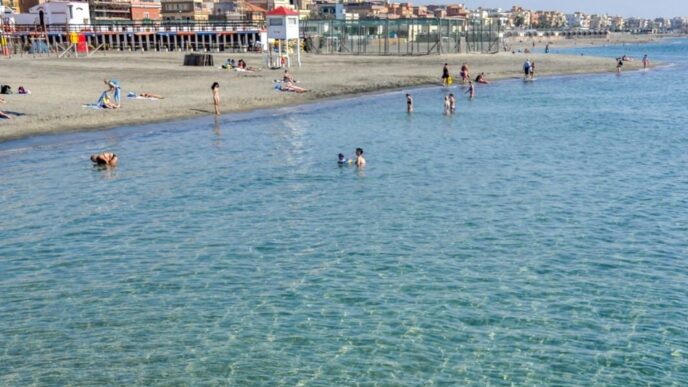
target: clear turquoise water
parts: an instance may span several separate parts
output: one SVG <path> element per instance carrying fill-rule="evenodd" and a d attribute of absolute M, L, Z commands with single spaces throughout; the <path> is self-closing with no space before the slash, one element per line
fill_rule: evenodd
<path fill-rule="evenodd" d="M 422 384 L 533 385 L 684 385 L 688 379 L 688 78 L 688 41 L 622 50 L 636 57 L 645 52 L 675 65 L 647 72 L 541 79 L 531 84 L 513 80 L 479 88 L 477 100 L 460 99 L 456 117 L 441 116 L 443 89 L 414 90 L 417 113 L 405 115 L 403 92 L 223 118 L 216 125 L 212 118 L 83 134 L 42 137 L 0 145 L 0 385 L 187 385 L 418 385 Z M 335 165 L 337 152 L 351 154 L 357 145 L 365 148 L 369 166 L 363 171 Z M 109 149 L 121 156 L 121 165 L 111 172 L 91 168 L 88 154 Z M 595 48 L 585 53 L 614 57 L 616 48 Z"/>

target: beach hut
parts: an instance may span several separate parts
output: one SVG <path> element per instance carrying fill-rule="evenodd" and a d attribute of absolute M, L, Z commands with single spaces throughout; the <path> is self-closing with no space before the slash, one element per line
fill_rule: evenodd
<path fill-rule="evenodd" d="M 270 50 L 269 57 L 270 67 L 280 67 L 290 66 L 289 49 L 289 42 L 295 40 L 296 44 L 295 48 L 298 66 L 301 67 L 300 50 L 299 25 L 299 13 L 293 10 L 283 7 L 278 7 L 267 13 L 267 23 L 268 27 L 267 36 L 268 42 L 272 42 L 277 45 L 277 58 L 279 61 L 276 66 L 273 64 L 273 49 Z"/>

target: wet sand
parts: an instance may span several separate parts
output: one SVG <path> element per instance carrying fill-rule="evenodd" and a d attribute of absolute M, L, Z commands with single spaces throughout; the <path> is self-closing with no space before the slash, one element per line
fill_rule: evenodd
<path fill-rule="evenodd" d="M 467 63 L 473 76 L 484 71 L 490 81 L 520 77 L 525 54 L 466 55 L 462 54 L 409 57 L 380 57 L 303 55 L 301 68 L 295 67 L 291 71 L 301 87 L 311 90 L 302 94 L 275 91 L 273 80 L 281 78 L 283 71 L 264 69 L 262 54 L 214 54 L 215 67 L 186 67 L 182 65 L 184 52 L 166 53 L 99 53 L 87 58 L 58 59 L 54 57 L 17 57 L 0 59 L 2 71 L 0 83 L 10 84 L 15 92 L 20 85 L 32 91 L 31 95 L 6 95 L 7 104 L 0 105 L 0 111 L 20 113 L 11 120 L 0 120 L 0 142 L 40 134 L 89 130 L 170 120 L 213 114 L 210 85 L 216 81 L 221 84 L 222 114 L 265 108 L 299 104 L 333 97 L 435 84 L 439 84 L 443 62 L 449 63 L 452 74 L 457 77 L 461 63 Z M 537 62 L 537 76 L 610 72 L 615 72 L 614 58 L 603 58 L 541 54 L 527 56 Z M 122 86 L 122 108 L 117 110 L 99 110 L 81 107 L 95 102 L 106 87 L 102 80 L 106 78 L 119 80 Z M 218 68 L 228 57 L 245 59 L 249 66 L 262 68 L 255 72 L 237 72 Z M 131 100 L 125 97 L 129 91 L 164 95 L 164 100 Z M 641 67 L 640 62 L 629 62 L 623 70 L 628 71 Z"/>

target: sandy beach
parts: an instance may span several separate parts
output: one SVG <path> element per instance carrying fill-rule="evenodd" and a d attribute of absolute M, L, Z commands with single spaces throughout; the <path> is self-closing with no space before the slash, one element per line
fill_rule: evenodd
<path fill-rule="evenodd" d="M 0 142 L 40 134 L 85 130 L 170 120 L 212 114 L 210 85 L 216 81 L 221 84 L 222 114 L 264 108 L 300 104 L 326 98 L 425 85 L 439 84 L 442 64 L 448 62 L 453 75 L 458 75 L 460 64 L 467 63 L 473 76 L 484 71 L 490 81 L 520 77 L 525 54 L 468 55 L 464 54 L 406 57 L 378 57 L 303 55 L 301 67 L 291 69 L 300 86 L 311 90 L 302 94 L 275 91 L 273 81 L 282 77 L 282 71 L 263 68 L 263 57 L 259 54 L 214 54 L 215 67 L 186 67 L 182 65 L 184 52 L 150 53 L 99 53 L 87 58 L 65 59 L 26 56 L 0 59 L 1 70 L 0 83 L 11 85 L 14 91 L 21 85 L 32 91 L 30 95 L 5 95 L 6 103 L 0 106 L 1 111 L 20 114 L 9 120 L 0 120 Z M 615 72 L 614 58 L 551 55 L 528 55 L 537 65 L 537 77 L 564 74 Z M 118 110 L 100 110 L 84 108 L 84 104 L 95 103 L 105 86 L 102 81 L 106 79 L 119 79 L 122 86 L 122 108 Z M 243 57 L 250 66 L 261 68 L 255 72 L 239 72 L 222 69 L 218 66 L 230 57 L 236 60 Z M 165 100 L 132 100 L 125 98 L 128 92 L 147 92 L 164 96 Z M 640 68 L 641 62 L 628 62 L 624 71 Z"/>

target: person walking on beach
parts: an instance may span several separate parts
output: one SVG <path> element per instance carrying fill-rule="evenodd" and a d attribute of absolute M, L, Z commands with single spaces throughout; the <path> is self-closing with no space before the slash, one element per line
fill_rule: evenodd
<path fill-rule="evenodd" d="M 645 54 L 642 60 L 643 66 L 644 69 L 648 69 L 650 62 L 647 54 Z"/>
<path fill-rule="evenodd" d="M 442 76 L 442 78 L 443 86 L 446 87 L 449 85 L 449 79 L 450 77 L 449 72 L 448 65 L 446 62 L 443 67 Z"/>
<path fill-rule="evenodd" d="M 363 149 L 359 147 L 360 148 L 356 148 L 355 155 L 356 153 L 355 163 L 356 167 L 361 168 L 365 166 L 366 165 L 366 161 L 363 155 Z"/>
<path fill-rule="evenodd" d="M 462 84 L 464 84 L 465 86 L 466 82 L 470 79 L 469 69 L 466 63 L 465 63 L 461 65 L 461 70 L 460 74 L 462 78 Z"/>
<path fill-rule="evenodd" d="M 450 93 L 448 97 L 449 99 L 449 112 L 453 114 L 456 110 L 456 99 L 453 93 Z"/>
<path fill-rule="evenodd" d="M 549 43 L 547 43 L 545 49 L 545 53 L 548 54 L 550 50 L 549 47 L 550 46 Z"/>
<path fill-rule="evenodd" d="M 215 115 L 220 115 L 220 109 L 219 111 L 220 103 L 219 84 L 218 82 L 214 82 L 211 87 L 213 100 Z"/>
<path fill-rule="evenodd" d="M 465 93 L 465 94 L 469 94 L 469 98 L 472 99 L 475 97 L 475 89 L 473 81 L 469 81 L 469 86 Z"/>
<path fill-rule="evenodd" d="M 407 112 L 409 113 L 413 112 L 413 99 L 411 95 L 407 93 L 406 95 L 407 105 Z"/>

